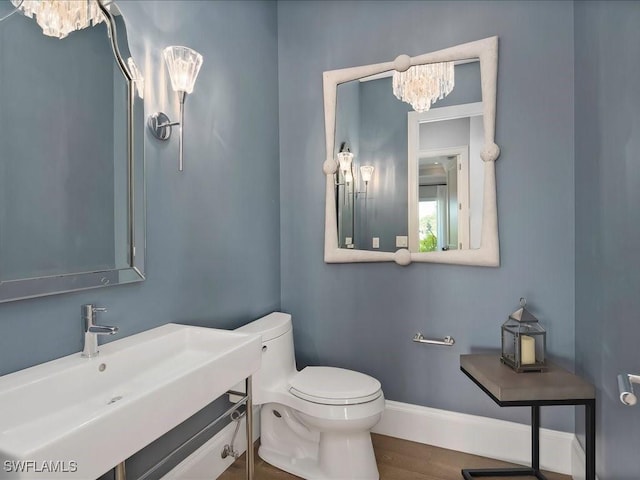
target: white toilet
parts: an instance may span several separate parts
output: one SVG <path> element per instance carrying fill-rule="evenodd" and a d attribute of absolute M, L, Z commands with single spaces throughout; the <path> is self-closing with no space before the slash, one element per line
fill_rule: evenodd
<path fill-rule="evenodd" d="M 369 431 L 381 418 L 385 402 L 380 382 L 368 375 L 344 369 L 329 367 L 307 367 L 298 372 L 295 364 L 291 316 L 284 313 L 274 312 L 237 329 L 237 331 L 262 335 L 263 352 L 261 369 L 253 375 L 252 389 L 254 405 L 261 405 L 261 444 L 258 454 L 262 459 L 281 469 L 309 480 L 341 480 L 360 479 L 375 480 L 379 477 Z"/>

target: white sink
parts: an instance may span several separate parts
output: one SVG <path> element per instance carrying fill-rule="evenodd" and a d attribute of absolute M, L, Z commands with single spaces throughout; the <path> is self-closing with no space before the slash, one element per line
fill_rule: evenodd
<path fill-rule="evenodd" d="M 261 360 L 261 336 L 208 328 L 169 324 L 101 346 L 99 356 L 92 358 L 82 358 L 79 353 L 0 377 L 0 478 L 19 479 L 88 478 L 95 479 L 182 422 L 242 380 L 259 369 Z"/>

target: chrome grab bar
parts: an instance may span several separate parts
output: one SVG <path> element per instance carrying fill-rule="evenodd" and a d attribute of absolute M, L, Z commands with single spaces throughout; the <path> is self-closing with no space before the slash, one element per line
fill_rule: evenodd
<path fill-rule="evenodd" d="M 414 343 L 415 342 L 429 344 L 439 345 L 446 346 L 451 346 L 455 344 L 455 339 L 450 336 L 446 336 L 442 339 L 429 339 L 424 337 L 422 333 L 418 332 L 413 338 Z"/>
<path fill-rule="evenodd" d="M 637 402 L 637 397 L 634 391 L 632 384 L 640 384 L 640 375 L 627 374 L 625 373 L 623 374 L 619 374 L 617 378 L 620 397 L 619 396 L 620 400 L 624 405 L 631 406 L 635 405 Z"/>

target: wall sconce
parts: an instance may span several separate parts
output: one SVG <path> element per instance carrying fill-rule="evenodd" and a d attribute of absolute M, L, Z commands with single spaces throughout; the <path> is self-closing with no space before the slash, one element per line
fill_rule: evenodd
<path fill-rule="evenodd" d="M 172 122 L 166 114 L 162 112 L 156 112 L 148 118 L 148 126 L 153 135 L 160 140 L 169 140 L 173 126 L 179 126 L 179 164 L 178 171 L 183 171 L 183 138 L 184 116 L 184 105 L 187 94 L 192 93 L 195 81 L 197 77 L 203 61 L 202 55 L 192 49 L 182 46 L 170 46 L 163 49 L 163 54 L 169 73 L 173 90 L 178 93 L 180 105 L 180 122 Z"/>

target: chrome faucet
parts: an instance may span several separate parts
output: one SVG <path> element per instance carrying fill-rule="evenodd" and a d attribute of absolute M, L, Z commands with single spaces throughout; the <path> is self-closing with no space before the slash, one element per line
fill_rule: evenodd
<path fill-rule="evenodd" d="M 95 321 L 98 312 L 106 312 L 106 308 L 100 307 L 96 307 L 91 304 L 86 304 L 81 306 L 84 334 L 84 347 L 81 356 L 89 358 L 97 356 L 99 352 L 97 338 L 98 335 L 115 335 L 118 331 L 118 327 L 110 326 L 104 326 L 96 325 Z"/>

